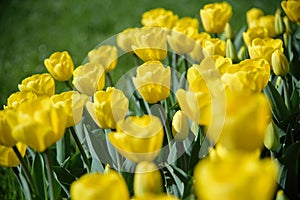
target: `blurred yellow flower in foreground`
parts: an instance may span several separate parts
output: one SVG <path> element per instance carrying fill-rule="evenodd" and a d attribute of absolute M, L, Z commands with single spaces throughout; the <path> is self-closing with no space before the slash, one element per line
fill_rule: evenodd
<path fill-rule="evenodd" d="M 265 135 L 268 124 L 268 119 L 270 115 L 269 104 L 266 97 L 261 93 L 249 95 L 238 94 L 233 92 L 226 92 L 226 102 L 219 102 L 213 105 L 214 107 L 214 111 L 212 114 L 212 118 L 214 121 L 214 125 L 217 130 L 221 130 L 221 132 L 213 132 L 213 131 L 208 134 L 208 137 L 214 141 L 222 145 L 226 148 L 230 150 L 236 150 L 253 151 L 262 148 Z M 222 114 L 225 113 L 225 116 Z"/>
<path fill-rule="evenodd" d="M 246 18 L 248 26 L 249 27 L 253 27 L 257 25 L 257 20 L 264 15 L 264 12 L 260 9 L 256 8 L 252 8 L 246 12 Z"/>
<path fill-rule="evenodd" d="M 172 121 L 172 133 L 174 137 L 174 139 L 178 141 L 182 141 L 185 140 L 188 135 L 189 131 L 189 125 L 188 118 L 184 113 L 183 111 L 179 110 L 174 114 Z"/>
<path fill-rule="evenodd" d="M 112 70 L 116 67 L 117 63 L 118 56 L 118 52 L 116 47 L 111 45 L 103 45 L 95 49 L 91 50 L 88 54 L 89 63 L 100 64 L 104 67 L 106 73 Z"/>
<path fill-rule="evenodd" d="M 162 60 L 167 56 L 167 32 L 165 29 L 157 27 L 145 27 L 138 29 L 135 34 L 135 43 L 131 46 L 135 54 L 141 59 L 145 62 L 149 61 Z"/>
<path fill-rule="evenodd" d="M 7 167 L 15 167 L 19 165 L 20 163 L 20 162 L 14 151 L 12 147 L 9 147 L 0 145 L 0 166 Z M 19 141 L 16 145 L 22 157 L 24 157 L 26 150 L 26 145 L 20 142 Z"/>
<path fill-rule="evenodd" d="M 218 3 L 206 4 L 203 9 L 200 9 L 200 15 L 203 26 L 206 32 L 211 33 L 220 33 L 224 31 L 226 23 L 229 21 L 232 15 L 232 7 L 226 2 L 222 2 Z"/>
<path fill-rule="evenodd" d="M 122 176 L 113 170 L 109 170 L 108 172 L 103 174 L 99 173 L 94 173 L 86 174 L 81 177 L 77 180 L 71 184 L 70 193 L 72 200 L 97 200 L 101 199 L 110 200 L 129 200 L 130 198 L 127 186 L 125 181 Z"/>
<path fill-rule="evenodd" d="M 52 54 L 51 55 L 50 57 L 44 60 L 44 64 L 46 67 L 48 71 L 54 78 L 55 79 L 59 81 L 66 81 L 70 79 L 71 79 L 74 68 L 74 65 L 71 57 L 67 51 L 62 51 L 64 52 L 56 52 Z"/>
<path fill-rule="evenodd" d="M 137 68 L 137 74 L 135 78 L 134 76 L 132 80 L 134 84 L 134 85 L 139 92 L 143 99 L 149 103 L 155 103 L 162 100 L 166 99 L 169 95 L 170 94 L 170 90 L 171 72 L 170 67 L 165 68 L 161 62 L 157 61 L 148 61 L 142 65 Z"/>
<path fill-rule="evenodd" d="M 133 51 L 132 50 L 132 45 L 136 45 L 135 42 L 135 33 L 140 29 L 138 28 L 128 28 L 124 30 L 116 36 L 116 42 L 119 48 L 120 47 L 125 53 Z"/>
<path fill-rule="evenodd" d="M 9 120 L 15 120 L 14 118 L 15 114 L 15 110 L 7 109 L 5 110 L 0 110 L 0 145 L 10 147 L 14 146 L 17 142 L 12 136 L 11 131 L 12 133 L 12 128 L 10 122 L 9 124 Z"/>
<path fill-rule="evenodd" d="M 128 99 L 127 99 L 122 91 L 117 89 L 113 87 L 109 87 L 104 91 L 99 91 L 94 94 L 94 103 L 90 102 L 86 102 L 86 107 L 89 113 L 93 119 L 98 125 L 100 127 L 106 129 L 110 128 L 112 129 L 116 128 L 116 124 L 119 120 L 123 120 L 127 112 L 129 103 Z"/>
<path fill-rule="evenodd" d="M 179 200 L 179 199 L 172 195 L 164 194 L 149 194 L 142 196 L 138 197 L 134 197 L 130 200 L 155 200 L 153 199 L 158 200 Z"/>
<path fill-rule="evenodd" d="M 134 186 L 134 193 L 135 197 L 143 196 L 147 194 L 159 194 L 163 192 L 163 183 L 162 178 L 157 166 L 152 162 L 143 161 L 138 163 L 135 170 L 133 188 Z"/>
<path fill-rule="evenodd" d="M 50 96 L 54 95 L 55 89 L 55 85 L 54 80 L 51 76 L 50 74 L 46 73 L 42 74 L 36 74 L 26 78 L 18 85 L 18 87 L 21 92 L 26 91 L 30 91 L 35 93 L 39 96 Z"/>
<path fill-rule="evenodd" d="M 276 188 L 276 182 L 278 174 L 278 164 L 269 159 L 260 160 L 253 155 L 229 153 L 226 158 L 220 159 L 214 159 L 206 158 L 198 163 L 194 170 L 195 183 L 194 184 L 196 196 L 200 199 L 211 200 L 221 199 L 230 200 L 254 200 L 252 199 L 268 200 L 272 199 Z"/>
<path fill-rule="evenodd" d="M 298 0 L 286 0 L 288 1 L 283 1 L 281 2 L 281 6 L 284 11 L 290 20 L 299 24 L 300 22 L 300 1 Z"/>
<path fill-rule="evenodd" d="M 27 145 L 37 151 L 42 152 L 50 146 L 59 140 L 64 134 L 66 126 L 67 118 L 66 114 L 58 108 L 54 107 L 48 98 L 39 98 L 34 100 L 28 101 L 23 103 L 18 107 L 13 121 L 8 122 L 11 123 L 12 131 L 12 135 L 15 140 L 23 143 Z"/>
<path fill-rule="evenodd" d="M 279 50 L 282 52 L 283 52 L 283 44 L 282 40 L 278 39 L 267 38 L 261 39 L 262 38 L 257 38 L 252 41 L 252 43 L 248 47 L 249 54 L 252 59 L 258 58 L 262 58 L 268 61 L 271 66 L 271 57 L 273 52 L 278 49 Z"/>
<path fill-rule="evenodd" d="M 18 92 L 12 93 L 7 100 L 7 106 L 4 106 L 5 109 L 10 108 L 14 108 L 18 107 L 18 105 L 28 100 L 36 99 L 37 98 L 37 94 L 31 91 L 20 91 Z"/>
<path fill-rule="evenodd" d="M 143 13 L 141 22 L 143 26 L 152 27 L 162 27 L 170 29 L 173 27 L 178 19 L 178 16 L 174 14 L 171 10 L 166 10 L 163 8 L 156 8 Z"/>
<path fill-rule="evenodd" d="M 108 135 L 109 140 L 116 148 L 121 154 L 132 161 L 136 162 L 145 161 L 152 161 L 156 158 L 162 146 L 164 134 L 163 126 L 159 118 L 155 116 L 149 115 L 145 115 L 141 117 L 135 116 L 126 117 L 127 118 L 118 122 L 116 132 L 110 132 Z"/>
<path fill-rule="evenodd" d="M 53 95 L 50 99 L 54 106 L 64 111 L 67 116 L 67 127 L 73 126 L 79 123 L 82 117 L 83 109 L 88 99 L 87 95 L 81 94 L 77 93 L 79 92 L 73 91 L 66 91 L 68 92 L 63 92 L 59 94 Z"/>
<path fill-rule="evenodd" d="M 85 64 L 80 66 L 75 69 L 73 73 L 74 79 L 73 77 L 73 82 L 72 82 L 76 89 L 85 94 L 89 96 L 91 96 L 97 91 L 103 89 L 103 88 L 105 84 L 105 74 L 103 66 L 100 64 L 87 63 Z"/>

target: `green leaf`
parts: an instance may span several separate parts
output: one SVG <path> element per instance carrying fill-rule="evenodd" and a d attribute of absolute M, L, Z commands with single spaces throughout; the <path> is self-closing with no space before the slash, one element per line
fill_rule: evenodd
<path fill-rule="evenodd" d="M 37 153 L 36 153 L 33 160 L 31 173 L 39 193 L 38 196 L 43 199 L 46 199 L 47 195 L 47 189 L 46 182 L 45 167 L 44 169 L 45 164 L 41 154 Z"/>
<path fill-rule="evenodd" d="M 237 50 L 239 50 L 243 43 L 243 39 L 242 37 L 243 31 L 244 33 L 247 29 L 247 27 L 245 24 L 239 31 L 236 35 L 234 40 L 234 44 Z"/>
<path fill-rule="evenodd" d="M 174 191 L 178 192 L 178 195 L 177 195 L 174 193 L 174 195 L 179 197 L 183 197 L 185 186 L 182 180 L 178 177 L 177 172 L 178 174 L 178 170 L 175 172 L 173 168 L 175 167 L 168 164 L 165 165 L 165 166 L 167 169 L 169 173 L 170 174 L 174 184 L 175 184 L 176 187 L 176 191 L 173 184 L 170 186 L 173 188 L 173 192 L 176 192 Z M 182 172 L 179 173 L 182 175 L 182 173 L 184 174 L 184 172 Z"/>
<path fill-rule="evenodd" d="M 26 179 L 20 172 L 19 175 L 20 180 L 23 193 L 24 193 L 25 199 L 30 200 L 32 199 L 31 196 L 30 190 Z"/>
<path fill-rule="evenodd" d="M 271 104 L 272 109 L 272 113 L 275 118 L 278 122 L 282 121 L 288 117 L 289 116 L 289 112 L 282 98 L 276 89 L 272 84 L 271 82 L 268 82 L 268 85 L 264 88 L 264 92 L 268 98 Z"/>

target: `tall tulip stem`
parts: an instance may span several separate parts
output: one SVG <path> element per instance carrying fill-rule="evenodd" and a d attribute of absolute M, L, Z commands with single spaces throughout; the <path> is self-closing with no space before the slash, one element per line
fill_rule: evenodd
<path fill-rule="evenodd" d="M 54 180 L 52 168 L 53 168 L 52 166 L 52 162 L 50 156 L 48 148 L 47 150 L 43 152 L 43 156 L 46 164 L 46 168 L 47 174 L 49 185 L 49 190 L 50 200 L 54 200 L 55 199 L 54 186 Z"/>

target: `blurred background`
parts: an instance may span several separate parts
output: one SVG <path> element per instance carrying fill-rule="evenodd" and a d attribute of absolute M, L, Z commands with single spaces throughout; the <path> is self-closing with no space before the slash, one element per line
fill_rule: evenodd
<path fill-rule="evenodd" d="M 24 78 L 33 74 L 47 72 L 43 64 L 43 60 L 49 57 L 52 52 L 68 50 L 73 59 L 75 66 L 79 66 L 85 58 L 88 52 L 106 39 L 116 34 L 129 27 L 139 27 L 143 12 L 147 11 L 153 8 L 161 7 L 171 10 L 180 17 L 188 16 L 198 18 L 200 21 L 199 11 L 205 4 L 219 1 L 207 0 L 96 0 L 61 0 L 57 1 L 43 0 L 0 0 L 0 101 L 1 107 L 6 104 L 6 100 L 10 94 L 18 90 L 17 86 Z M 254 6 L 261 9 L 267 14 L 274 14 L 276 8 L 280 7 L 280 0 L 226 0 L 233 8 L 233 15 L 230 22 L 235 31 L 238 31 L 246 22 L 245 12 Z M 8 195 L 14 199 L 18 198 L 18 185 L 14 179 L 12 171 L 8 171 L 0 167 L 0 199 L 6 199 Z M 123 68 L 119 65 L 117 70 Z"/>

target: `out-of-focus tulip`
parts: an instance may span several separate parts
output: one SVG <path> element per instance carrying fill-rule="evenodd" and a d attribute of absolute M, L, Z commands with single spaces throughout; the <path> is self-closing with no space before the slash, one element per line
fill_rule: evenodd
<path fill-rule="evenodd" d="M 207 158 L 199 162 L 194 169 L 194 176 L 195 182 L 194 184 L 196 196 L 200 199 L 213 200 L 217 199 L 244 200 L 251 200 L 256 199 L 267 200 L 272 199 L 276 188 L 276 182 L 278 174 L 278 164 L 269 159 L 260 160 L 252 156 L 237 154 L 231 154 L 225 159 L 211 159 Z"/>
<path fill-rule="evenodd" d="M 226 23 L 229 21 L 232 15 L 232 7 L 226 2 L 222 2 L 218 3 L 206 4 L 203 9 L 200 10 L 200 15 L 203 26 L 206 32 L 211 33 L 220 33 L 224 31 Z"/>
<path fill-rule="evenodd" d="M 212 119 L 214 119 L 214 125 L 216 129 L 221 130 L 220 132 L 210 132 L 208 136 L 215 142 L 217 142 L 222 145 L 226 148 L 230 150 L 234 150 L 253 151 L 262 148 L 267 126 L 268 126 L 268 118 L 270 114 L 269 105 L 266 97 L 262 93 L 249 95 L 250 94 L 239 94 L 232 92 L 226 92 L 226 100 L 223 102 L 219 102 L 213 105 L 214 107 L 214 111 L 212 114 Z"/>
<path fill-rule="evenodd" d="M 28 100 L 36 99 L 37 98 L 37 94 L 33 92 L 29 91 L 18 91 L 20 92 L 16 92 L 12 94 L 11 94 L 7 100 L 7 106 L 3 107 L 6 109 L 7 108 L 15 108 L 20 104 Z"/>
<path fill-rule="evenodd" d="M 134 186 L 134 193 L 135 197 L 143 196 L 147 194 L 159 194 L 163 192 L 163 184 L 161 175 L 156 165 L 152 162 L 143 161 L 138 163 L 135 170 L 133 188 Z"/>
<path fill-rule="evenodd" d="M 246 12 L 246 16 L 247 22 L 249 28 L 253 27 L 257 25 L 257 21 L 260 17 L 264 15 L 263 11 L 260 9 L 256 8 L 252 8 Z"/>
<path fill-rule="evenodd" d="M 54 78 L 55 79 L 59 81 L 67 81 L 70 79 L 71 79 L 74 68 L 74 65 L 71 57 L 67 51 L 62 51 L 64 52 L 56 52 L 52 54 L 51 55 L 50 57 L 44 60 L 44 64 L 46 67 L 48 71 Z"/>
<path fill-rule="evenodd" d="M 14 146 L 17 142 L 12 136 L 11 131 L 12 133 L 12 128 L 9 122 L 9 120 L 15 120 L 14 118 L 15 114 L 15 110 L 7 109 L 5 110 L 0 110 L 0 145 L 10 147 Z"/>
<path fill-rule="evenodd" d="M 113 87 L 109 87 L 104 91 L 99 91 L 94 94 L 94 103 L 90 102 L 86 102 L 86 107 L 91 116 L 98 125 L 100 127 L 106 129 L 110 128 L 112 129 L 116 128 L 116 124 L 119 120 L 123 120 L 128 110 L 128 108 L 129 102 L 122 91 L 117 89 Z"/>
<path fill-rule="evenodd" d="M 273 52 L 278 49 L 279 50 L 282 52 L 283 52 L 283 44 L 282 40 L 278 39 L 267 38 L 261 39 L 262 38 L 257 38 L 252 41 L 251 45 L 248 46 L 248 50 L 249 52 L 250 58 L 254 59 L 257 58 L 262 58 L 266 60 L 271 64 L 271 57 Z"/>
<path fill-rule="evenodd" d="M 135 45 L 136 47 L 135 41 L 135 37 L 136 31 L 140 30 L 137 28 L 128 28 L 124 30 L 116 36 L 116 42 L 118 46 L 119 47 L 125 52 L 132 52 L 132 46 Z"/>
<path fill-rule="evenodd" d="M 211 37 L 208 33 L 204 32 L 201 32 L 203 33 L 199 33 L 196 37 L 195 40 L 195 44 L 192 51 L 189 54 L 194 61 L 198 63 L 202 62 L 201 61 L 204 57 L 202 45 L 202 42 L 206 39 L 210 39 Z"/>
<path fill-rule="evenodd" d="M 276 36 L 275 25 L 275 16 L 273 15 L 266 15 L 259 18 L 259 26 L 265 27 L 268 31 L 268 36 L 270 37 L 274 37 Z"/>
<path fill-rule="evenodd" d="M 67 118 L 66 114 L 59 109 L 53 106 L 49 98 L 41 98 L 43 97 L 22 103 L 17 109 L 14 122 L 10 121 L 12 129 L 12 135 L 15 140 L 23 143 L 27 145 L 37 151 L 42 152 L 50 146 L 56 142 L 63 136 L 65 131 Z"/>
<path fill-rule="evenodd" d="M 295 22 L 299 24 L 300 22 L 300 1 L 298 0 L 286 0 L 288 1 L 283 1 L 281 2 L 281 6 L 284 11 L 291 21 Z"/>
<path fill-rule="evenodd" d="M 274 74 L 275 74 L 284 78 L 287 74 L 288 73 L 290 68 L 289 63 L 286 57 L 283 52 L 279 51 L 281 50 L 277 50 L 272 53 L 271 60 L 272 67 Z"/>
<path fill-rule="evenodd" d="M 159 200 L 179 200 L 179 199 L 172 195 L 164 194 L 158 194 L 160 195 L 154 194 L 149 194 L 142 196 L 138 197 L 134 197 L 130 200 L 154 200 L 152 199 Z"/>
<path fill-rule="evenodd" d="M 132 79 L 135 86 L 143 98 L 143 99 L 149 103 L 155 103 L 162 100 L 166 99 L 169 96 L 170 92 L 170 88 L 171 74 L 170 67 L 165 68 L 161 62 L 157 61 L 148 61 L 142 65 L 137 68 L 137 75 Z"/>
<path fill-rule="evenodd" d="M 277 35 L 279 35 L 283 33 L 284 31 L 284 27 L 283 20 L 281 16 L 281 10 L 279 9 L 277 9 L 275 15 L 275 31 Z"/>
<path fill-rule="evenodd" d="M 91 96 L 97 91 L 103 89 L 103 88 L 105 84 L 105 74 L 103 66 L 100 64 L 87 63 L 84 65 L 82 65 L 76 68 L 73 73 L 74 79 L 73 77 L 73 82 L 72 82 L 76 89 L 85 94 L 89 96 Z"/>
<path fill-rule="evenodd" d="M 142 18 L 142 22 L 141 22 L 143 26 L 152 27 L 163 27 L 165 28 L 172 29 L 178 19 L 178 16 L 174 14 L 171 10 L 166 10 L 163 8 L 156 8 L 143 13 Z"/>
<path fill-rule="evenodd" d="M 108 135 L 109 140 L 116 148 L 122 155 L 134 162 L 149 161 L 153 161 L 157 156 L 162 146 L 164 133 L 163 127 L 159 118 L 155 116 L 149 115 L 145 115 L 141 117 L 133 116 L 127 117 L 127 118 L 118 122 L 116 132 L 110 132 Z"/>
<path fill-rule="evenodd" d="M 180 141 L 181 141 L 185 140 L 188 135 L 189 131 L 189 124 L 187 116 L 185 115 L 183 111 L 179 110 L 174 114 L 172 121 L 172 132 L 175 139 L 175 140 Z"/>
<path fill-rule="evenodd" d="M 278 128 L 274 123 L 274 122 L 271 121 L 268 126 L 266 132 L 264 140 L 264 145 L 270 150 L 274 151 L 278 151 L 278 150 L 280 146 L 280 138 Z"/>
<path fill-rule="evenodd" d="M 225 41 L 221 40 L 217 38 L 210 38 L 212 39 L 207 39 L 203 40 L 202 45 L 203 51 L 205 56 L 208 57 L 206 56 L 218 55 L 225 56 L 226 52 L 226 45 Z"/>
<path fill-rule="evenodd" d="M 268 36 L 268 30 L 264 27 L 260 26 L 256 26 L 252 28 L 248 28 L 247 31 L 242 33 L 242 36 L 244 41 L 247 47 L 248 46 L 249 46 L 255 38 L 267 38 Z"/>
<path fill-rule="evenodd" d="M 117 48 L 115 46 L 107 45 L 103 45 L 95 49 L 91 50 L 88 54 L 88 58 L 90 63 L 99 64 L 103 66 L 105 70 L 105 72 L 108 72 L 112 70 L 116 67 L 117 64 L 118 54 Z"/>
<path fill-rule="evenodd" d="M 98 173 L 85 174 L 77 180 L 71 184 L 70 191 L 71 196 L 72 200 L 97 200 L 101 199 L 110 200 L 129 200 L 130 197 L 126 183 L 123 177 L 116 172 L 112 170 L 108 171 L 110 172 L 104 174 Z"/>
<path fill-rule="evenodd" d="M 19 165 L 20 163 L 20 162 L 14 151 L 12 147 L 9 147 L 0 145 L 0 166 L 7 167 L 15 167 Z M 26 145 L 20 142 L 19 141 L 16 145 L 22 157 L 24 157 L 26 150 Z"/>
<path fill-rule="evenodd" d="M 59 94 L 53 95 L 50 99 L 53 104 L 57 107 L 63 110 L 67 116 L 67 127 L 73 126 L 79 123 L 82 117 L 83 109 L 83 108 L 88 99 L 87 95 L 81 94 L 77 93 L 79 92 L 73 91 L 68 91 Z"/>
<path fill-rule="evenodd" d="M 39 96 L 50 96 L 54 95 L 55 91 L 55 85 L 54 80 L 51 76 L 50 74 L 46 73 L 42 74 L 36 74 L 26 78 L 18 85 L 18 87 L 21 92 L 26 91 L 30 91 L 35 93 Z"/>
<path fill-rule="evenodd" d="M 131 46 L 133 50 L 136 55 L 145 62 L 147 61 L 164 60 L 167 55 L 167 32 L 165 29 L 158 27 L 144 27 L 137 30 L 135 36 L 135 44 Z"/>

